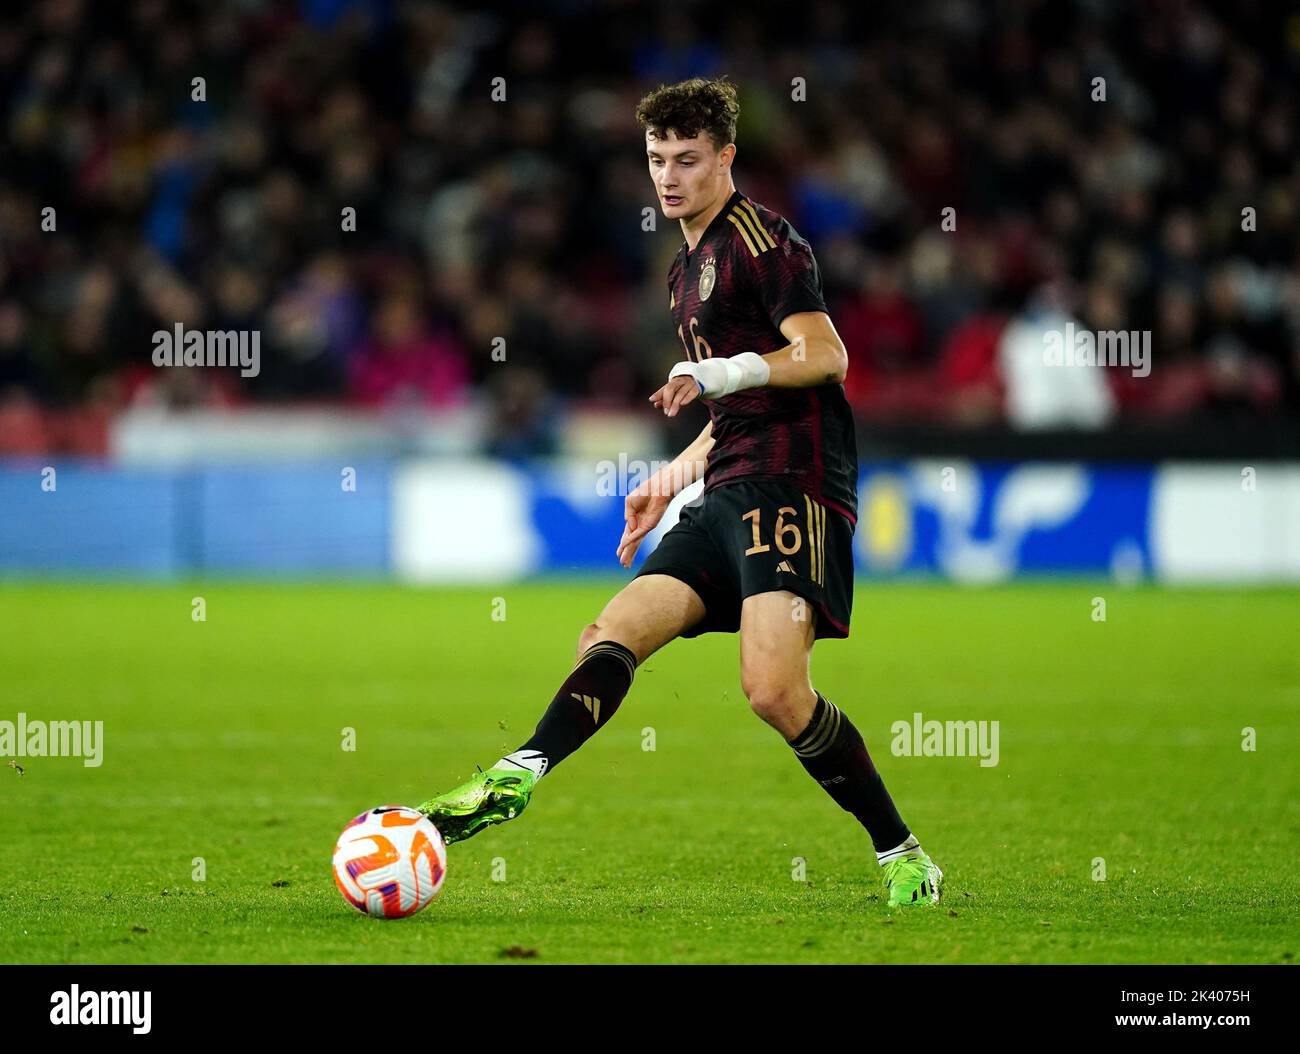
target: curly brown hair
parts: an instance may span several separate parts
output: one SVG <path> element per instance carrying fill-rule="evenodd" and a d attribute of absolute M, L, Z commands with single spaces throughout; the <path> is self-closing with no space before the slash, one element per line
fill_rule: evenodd
<path fill-rule="evenodd" d="M 694 78 L 671 85 L 662 85 L 642 98 L 636 110 L 636 117 L 642 129 L 648 131 L 652 139 L 663 139 L 672 131 L 681 139 L 692 139 L 702 131 L 708 134 L 718 150 L 735 141 L 737 120 L 740 110 L 735 86 L 724 77 L 710 79 Z"/>

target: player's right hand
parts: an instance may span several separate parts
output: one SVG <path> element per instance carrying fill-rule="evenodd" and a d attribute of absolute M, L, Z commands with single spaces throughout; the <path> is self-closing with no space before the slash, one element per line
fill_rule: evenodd
<path fill-rule="evenodd" d="M 678 374 L 670 377 L 667 383 L 650 396 L 650 401 L 657 407 L 662 408 L 666 416 L 674 417 L 678 411 L 701 395 L 703 389 L 701 383 L 692 376 Z"/>
<path fill-rule="evenodd" d="M 625 503 L 625 526 L 617 551 L 619 561 L 623 567 L 630 567 L 641 540 L 658 524 L 671 501 L 670 496 L 654 493 L 647 480 L 628 494 Z"/>

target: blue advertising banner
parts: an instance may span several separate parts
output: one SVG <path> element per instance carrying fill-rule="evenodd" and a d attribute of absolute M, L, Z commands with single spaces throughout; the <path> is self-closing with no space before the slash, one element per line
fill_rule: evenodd
<path fill-rule="evenodd" d="M 424 582 L 509 580 L 527 574 L 619 573 L 614 553 L 623 524 L 623 497 L 598 486 L 589 463 L 534 468 L 445 460 L 358 465 L 228 466 L 181 470 L 141 470 L 74 464 L 57 467 L 10 463 L 0 469 L 0 574 L 102 574 L 162 578 L 205 573 L 259 576 L 389 576 Z M 1300 473 L 1278 471 L 1265 491 L 1241 494 L 1239 471 L 1172 466 L 904 461 L 867 464 L 861 474 L 855 560 L 860 573 L 870 577 L 921 576 L 990 583 L 1026 575 L 1098 575 L 1123 579 L 1242 576 L 1257 580 L 1300 573 L 1300 540 L 1276 527 L 1300 501 Z M 1223 537 L 1252 538 L 1247 567 Z"/>
<path fill-rule="evenodd" d="M 1152 563 L 1149 547 L 1149 518 L 1155 470 L 1148 466 L 1118 467 L 1077 464 L 992 464 L 913 462 L 901 464 L 869 466 L 861 477 L 859 492 L 859 525 L 855 540 L 858 567 L 869 574 L 932 574 L 967 581 L 999 581 L 1021 573 L 1110 574 L 1133 579 L 1148 574 Z"/>

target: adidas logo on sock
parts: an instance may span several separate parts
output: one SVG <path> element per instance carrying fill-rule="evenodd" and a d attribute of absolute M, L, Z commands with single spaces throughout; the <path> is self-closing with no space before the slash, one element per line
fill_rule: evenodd
<path fill-rule="evenodd" d="M 592 716 L 594 721 L 598 724 L 599 722 L 600 700 L 598 698 L 577 694 L 579 693 L 571 693 L 572 698 L 582 703 Z"/>

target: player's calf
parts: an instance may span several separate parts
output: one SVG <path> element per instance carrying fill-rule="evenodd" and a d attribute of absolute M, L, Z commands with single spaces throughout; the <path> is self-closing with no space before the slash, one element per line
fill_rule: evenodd
<path fill-rule="evenodd" d="M 531 739 L 486 772 L 480 771 L 466 783 L 423 803 L 418 810 L 428 816 L 449 843 L 468 838 L 489 826 L 517 817 L 527 805 L 537 782 L 547 770 L 566 758 L 612 718 L 631 685 L 637 660 L 631 651 L 617 642 L 604 640 L 586 649 L 542 716 Z"/>
<path fill-rule="evenodd" d="M 938 903 L 944 875 L 923 850 L 902 819 L 870 757 L 863 738 L 847 716 L 818 692 L 816 706 L 806 728 L 789 743 L 803 766 L 841 808 L 855 816 L 872 839 L 891 906 Z"/>

